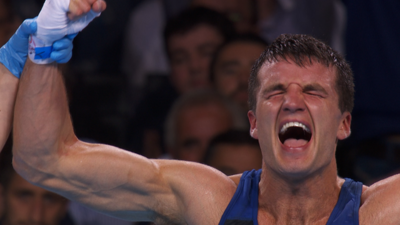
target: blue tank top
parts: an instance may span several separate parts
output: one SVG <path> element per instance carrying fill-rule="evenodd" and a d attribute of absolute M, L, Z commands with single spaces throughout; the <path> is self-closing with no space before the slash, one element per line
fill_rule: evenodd
<path fill-rule="evenodd" d="M 261 170 L 253 170 L 251 171 L 247 171 L 243 173 L 236 191 L 225 211 L 220 221 L 219 225 L 258 225 L 257 217 L 258 211 L 258 186 L 260 179 Z M 359 213 L 360 201 L 362 190 L 362 183 L 351 180 L 346 178 L 344 183 L 341 189 L 338 201 L 331 214 L 327 223 L 327 225 L 359 225 Z"/>

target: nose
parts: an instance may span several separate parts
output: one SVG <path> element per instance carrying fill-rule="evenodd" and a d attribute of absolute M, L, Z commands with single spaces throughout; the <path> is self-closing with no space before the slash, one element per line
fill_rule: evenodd
<path fill-rule="evenodd" d="M 44 202 L 40 199 L 36 199 L 34 203 L 33 205 L 32 203 L 31 214 L 31 222 L 35 224 L 39 224 L 43 222 L 45 209 L 44 208 Z"/>
<path fill-rule="evenodd" d="M 285 112 L 293 113 L 301 111 L 305 111 L 306 106 L 305 105 L 302 89 L 299 85 L 295 84 L 292 84 L 288 86 L 287 91 L 285 95 L 284 100 L 282 107 L 282 110 Z"/>
<path fill-rule="evenodd" d="M 190 73 L 193 77 L 194 74 L 194 76 L 200 74 L 202 72 L 202 68 L 203 66 L 201 60 L 198 58 L 200 57 L 192 56 L 190 60 L 189 67 Z"/>

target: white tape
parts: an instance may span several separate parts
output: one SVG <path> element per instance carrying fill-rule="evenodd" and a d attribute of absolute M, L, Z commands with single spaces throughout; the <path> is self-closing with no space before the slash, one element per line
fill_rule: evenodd
<path fill-rule="evenodd" d="M 41 11 L 37 19 L 37 31 L 35 35 L 33 35 L 30 41 L 29 54 L 30 59 L 34 62 L 39 63 L 49 63 L 45 58 L 38 59 L 38 54 L 41 54 L 43 49 L 41 47 L 51 47 L 54 41 L 60 40 L 67 35 L 77 33 L 84 29 L 94 18 L 100 15 L 100 13 L 97 13 L 92 10 L 80 17 L 76 20 L 70 21 L 67 15 L 69 8 L 70 0 L 46 0 Z M 36 48 L 41 48 L 38 52 Z"/>
<path fill-rule="evenodd" d="M 28 55 L 31 61 L 37 64 L 47 64 L 52 62 L 54 61 L 50 59 L 50 54 L 52 50 L 52 46 L 46 46 L 43 41 L 36 37 L 37 36 L 30 35 L 29 40 L 29 44 Z"/>

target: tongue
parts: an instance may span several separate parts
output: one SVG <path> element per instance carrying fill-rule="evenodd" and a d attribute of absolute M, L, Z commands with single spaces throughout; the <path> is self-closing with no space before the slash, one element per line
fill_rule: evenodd
<path fill-rule="evenodd" d="M 303 146 L 307 144 L 307 141 L 303 139 L 288 139 L 283 143 L 285 146 L 292 147 L 299 147 Z"/>

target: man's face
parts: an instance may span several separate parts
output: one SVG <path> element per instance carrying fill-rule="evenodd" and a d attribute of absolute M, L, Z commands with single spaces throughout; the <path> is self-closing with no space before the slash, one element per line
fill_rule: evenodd
<path fill-rule="evenodd" d="M 211 60 L 216 49 L 223 41 L 223 38 L 217 30 L 210 26 L 206 25 L 200 25 L 195 28 L 183 34 L 176 34 L 170 37 L 168 43 L 168 47 L 170 52 L 171 82 L 178 92 L 182 94 L 195 89 L 206 87 L 210 85 L 209 76 L 209 68 Z"/>
<path fill-rule="evenodd" d="M 257 106 L 255 112 L 250 111 L 248 114 L 251 125 L 251 135 L 258 139 L 263 153 L 263 159 L 267 169 L 284 176 L 294 178 L 302 178 L 327 167 L 337 169 L 334 156 L 337 139 L 341 140 L 348 137 L 350 133 L 351 116 L 349 112 L 341 113 L 338 104 L 338 95 L 335 90 L 336 69 L 328 67 L 314 61 L 312 65 L 300 67 L 291 61 L 280 60 L 280 62 L 264 64 L 260 70 L 258 77 L 260 85 L 257 95 Z"/>
<path fill-rule="evenodd" d="M 253 64 L 264 50 L 265 46 L 259 44 L 247 42 L 234 42 L 234 43 L 227 45 L 220 53 L 216 61 L 214 69 L 215 81 L 215 86 L 217 90 L 239 104 L 247 113 L 248 107 L 248 81 Z"/>
<path fill-rule="evenodd" d="M 4 193 L 5 203 L 4 225 L 23 225 L 27 224 L 48 225 L 58 225 L 62 218 L 65 216 L 67 208 L 67 201 L 65 198 L 41 188 L 33 185 L 23 179 L 22 177 L 15 173 L 12 178 L 7 188 Z"/>
<path fill-rule="evenodd" d="M 217 135 L 226 131 L 232 127 L 232 119 L 229 115 L 228 111 L 218 104 L 211 103 L 203 106 L 195 106 L 183 109 L 179 115 L 176 134 L 176 158 L 178 159 L 197 162 L 202 162 L 208 145 L 212 138 L 213 138 Z"/>
<path fill-rule="evenodd" d="M 260 169 L 261 167 L 262 157 L 261 152 L 258 146 L 241 144 L 243 145 L 223 144 L 219 144 L 214 147 L 214 153 L 212 158 L 209 162 L 209 165 L 219 170 L 228 176 L 231 175 L 243 173 L 245 171 L 249 171 L 253 169 Z"/>

